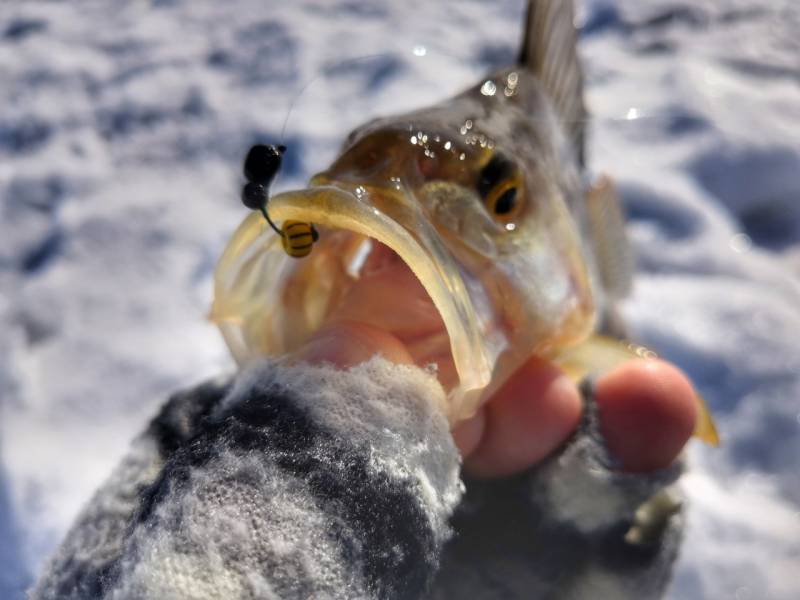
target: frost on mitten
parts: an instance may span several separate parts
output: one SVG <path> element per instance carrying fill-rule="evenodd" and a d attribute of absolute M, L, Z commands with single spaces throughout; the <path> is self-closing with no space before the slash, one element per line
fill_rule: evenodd
<path fill-rule="evenodd" d="M 330 367 L 264 362 L 241 373 L 232 384 L 209 384 L 172 398 L 82 514 L 33 591 L 33 598 L 309 598 L 418 598 L 427 589 L 438 566 L 440 550 L 450 533 L 448 520 L 461 495 L 458 454 L 438 405 L 444 400 L 443 391 L 431 373 L 377 359 L 343 372 Z"/>

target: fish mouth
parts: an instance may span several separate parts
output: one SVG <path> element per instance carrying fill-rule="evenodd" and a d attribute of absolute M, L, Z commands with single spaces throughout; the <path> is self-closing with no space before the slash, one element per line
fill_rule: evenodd
<path fill-rule="evenodd" d="M 271 231 L 260 214 L 254 213 L 243 222 L 230 241 L 215 271 L 215 296 L 210 317 L 219 327 L 234 357 L 240 366 L 259 356 L 284 354 L 297 349 L 347 300 L 347 294 L 353 283 L 377 265 L 392 264 L 401 279 L 403 269 L 414 274 L 441 319 L 449 344 L 449 356 L 457 377 L 449 384 L 446 411 L 452 423 L 473 415 L 492 377 L 493 353 L 485 336 L 485 319 L 481 319 L 467 290 L 470 283 L 415 200 L 400 190 L 357 187 L 353 190 L 331 185 L 320 185 L 309 189 L 281 193 L 269 199 L 269 214 L 274 221 L 294 220 L 313 223 L 320 231 L 320 239 L 309 256 L 297 261 L 282 251 L 280 238 Z M 441 338 L 441 325 L 415 332 L 413 342 L 430 356 L 437 334 Z"/>

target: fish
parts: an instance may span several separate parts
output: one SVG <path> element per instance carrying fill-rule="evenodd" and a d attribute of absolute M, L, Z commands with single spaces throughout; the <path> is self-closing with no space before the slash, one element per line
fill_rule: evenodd
<path fill-rule="evenodd" d="M 320 234 L 312 252 L 299 260 L 282 251 L 281 241 L 257 212 L 246 218 L 232 236 L 216 268 L 211 314 L 236 361 L 242 366 L 259 357 L 289 353 L 301 347 L 348 299 L 348 294 L 377 262 L 398 261 L 423 289 L 442 326 L 424 332 L 420 356 L 440 356 L 439 367 L 451 366 L 451 377 L 442 377 L 447 393 L 446 414 L 453 424 L 469 417 L 531 356 L 546 358 L 561 366 L 576 382 L 633 358 L 650 359 L 655 353 L 625 339 L 616 305 L 630 292 L 634 265 L 621 203 L 610 178 L 590 179 L 586 165 L 586 111 L 573 2 L 560 0 L 529 0 L 518 62 L 482 78 L 477 84 L 431 107 L 369 121 L 348 135 L 334 163 L 311 178 L 307 188 L 279 193 L 268 200 L 271 220 L 314 224 Z M 720 440 L 707 403 L 697 397 L 701 408 L 695 435 L 712 445 Z"/>

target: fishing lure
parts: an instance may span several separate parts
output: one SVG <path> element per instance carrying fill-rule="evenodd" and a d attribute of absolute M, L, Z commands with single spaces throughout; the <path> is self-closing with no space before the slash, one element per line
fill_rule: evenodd
<path fill-rule="evenodd" d="M 271 219 L 267 211 L 267 205 L 269 198 L 269 188 L 281 167 L 283 155 L 287 147 L 281 145 L 269 145 L 257 144 L 250 149 L 245 159 L 244 166 L 244 173 L 247 183 L 243 186 L 241 196 L 242 203 L 251 210 L 259 210 L 269 225 L 281 238 L 284 251 L 291 257 L 300 258 L 307 256 L 311 251 L 314 243 L 320 238 L 313 224 L 295 220 L 286 220 L 280 229 Z"/>

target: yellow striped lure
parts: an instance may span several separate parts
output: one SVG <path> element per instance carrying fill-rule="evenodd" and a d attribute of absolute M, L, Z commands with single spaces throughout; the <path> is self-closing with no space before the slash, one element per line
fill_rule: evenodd
<path fill-rule="evenodd" d="M 243 187 L 241 197 L 243 203 L 248 209 L 260 211 L 269 225 L 281 237 L 283 250 L 292 258 L 303 258 L 311 252 L 313 245 L 319 238 L 318 232 L 311 223 L 294 220 L 286 220 L 280 229 L 271 219 L 267 211 L 267 205 L 269 198 L 269 188 L 282 163 L 282 157 L 286 149 L 284 145 L 267 145 L 257 144 L 250 149 L 246 157 L 244 165 L 244 172 L 247 182 Z"/>

